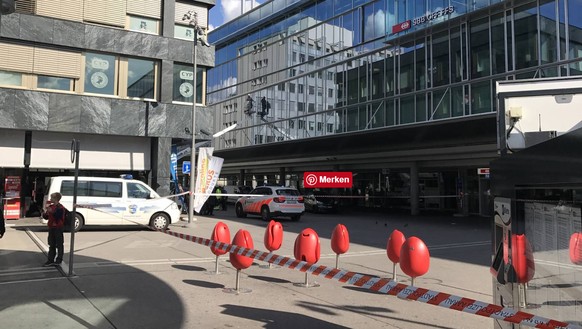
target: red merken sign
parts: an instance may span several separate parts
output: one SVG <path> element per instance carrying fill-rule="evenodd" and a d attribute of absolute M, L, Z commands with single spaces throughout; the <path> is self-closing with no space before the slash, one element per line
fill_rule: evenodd
<path fill-rule="evenodd" d="M 392 27 L 392 34 L 398 33 L 409 29 L 411 28 L 411 20 L 407 20 L 407 21 L 397 24 Z"/>
<path fill-rule="evenodd" d="M 352 172 L 304 172 L 304 188 L 352 188 L 353 184 L 353 177 Z"/>

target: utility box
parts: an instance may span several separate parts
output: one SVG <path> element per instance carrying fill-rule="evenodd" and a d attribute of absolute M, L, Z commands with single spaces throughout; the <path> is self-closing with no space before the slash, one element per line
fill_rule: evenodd
<path fill-rule="evenodd" d="M 503 81 L 497 83 L 498 115 L 498 142 L 500 157 L 490 164 L 491 186 L 494 203 L 493 235 L 491 248 L 492 262 L 490 270 L 492 275 L 494 303 L 555 320 L 581 325 L 582 320 L 582 267 L 573 260 L 571 255 L 576 253 L 572 246 L 582 229 L 582 78 Z M 519 325 L 495 320 L 495 328 L 520 328 Z"/>

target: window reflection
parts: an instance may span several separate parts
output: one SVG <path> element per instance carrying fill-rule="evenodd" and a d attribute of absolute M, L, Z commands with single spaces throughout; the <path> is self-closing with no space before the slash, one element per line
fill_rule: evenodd
<path fill-rule="evenodd" d="M 72 79 L 68 78 L 64 78 L 45 76 L 38 76 L 37 81 L 37 88 L 42 89 L 50 89 L 57 90 L 70 91 L 72 84 Z"/>
<path fill-rule="evenodd" d="M 0 71 L 0 85 L 15 86 L 21 86 L 22 84 L 22 75 L 21 73 L 2 71 Z"/>
<path fill-rule="evenodd" d="M 136 59 L 128 58 L 128 78 L 127 97 L 133 97 L 150 99 L 154 99 L 155 93 L 155 62 L 153 61 Z"/>

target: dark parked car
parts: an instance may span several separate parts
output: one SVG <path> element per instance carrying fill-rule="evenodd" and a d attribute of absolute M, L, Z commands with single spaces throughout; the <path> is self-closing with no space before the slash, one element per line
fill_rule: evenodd
<path fill-rule="evenodd" d="M 337 212 L 339 207 L 339 201 L 335 197 L 331 195 L 327 192 L 319 190 L 311 191 L 305 193 L 304 198 L 305 210 L 311 212 L 319 213 L 328 212 L 330 213 Z"/>

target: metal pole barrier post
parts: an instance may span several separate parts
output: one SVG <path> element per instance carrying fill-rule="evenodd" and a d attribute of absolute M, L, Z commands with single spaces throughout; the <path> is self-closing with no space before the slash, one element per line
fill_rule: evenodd
<path fill-rule="evenodd" d="M 195 143 L 196 125 L 196 105 L 197 91 L 196 89 L 197 79 L 196 47 L 198 35 L 197 30 L 197 26 L 193 26 L 194 31 L 193 34 L 193 50 L 192 54 L 193 68 L 193 84 L 192 117 L 192 134 L 191 157 L 190 184 L 190 188 L 188 216 L 188 225 L 193 221 L 195 192 L 196 170 L 196 154 Z"/>
<path fill-rule="evenodd" d="M 74 274 L 73 270 L 74 256 L 74 246 L 76 225 L 76 213 L 77 201 L 78 187 L 79 165 L 80 145 L 80 141 L 73 139 L 71 146 L 71 162 L 75 162 L 75 170 L 73 190 L 73 207 L 70 216 L 71 216 L 70 223 L 71 236 L 70 241 L 69 265 L 69 269 L 68 276 L 73 276 Z"/>

